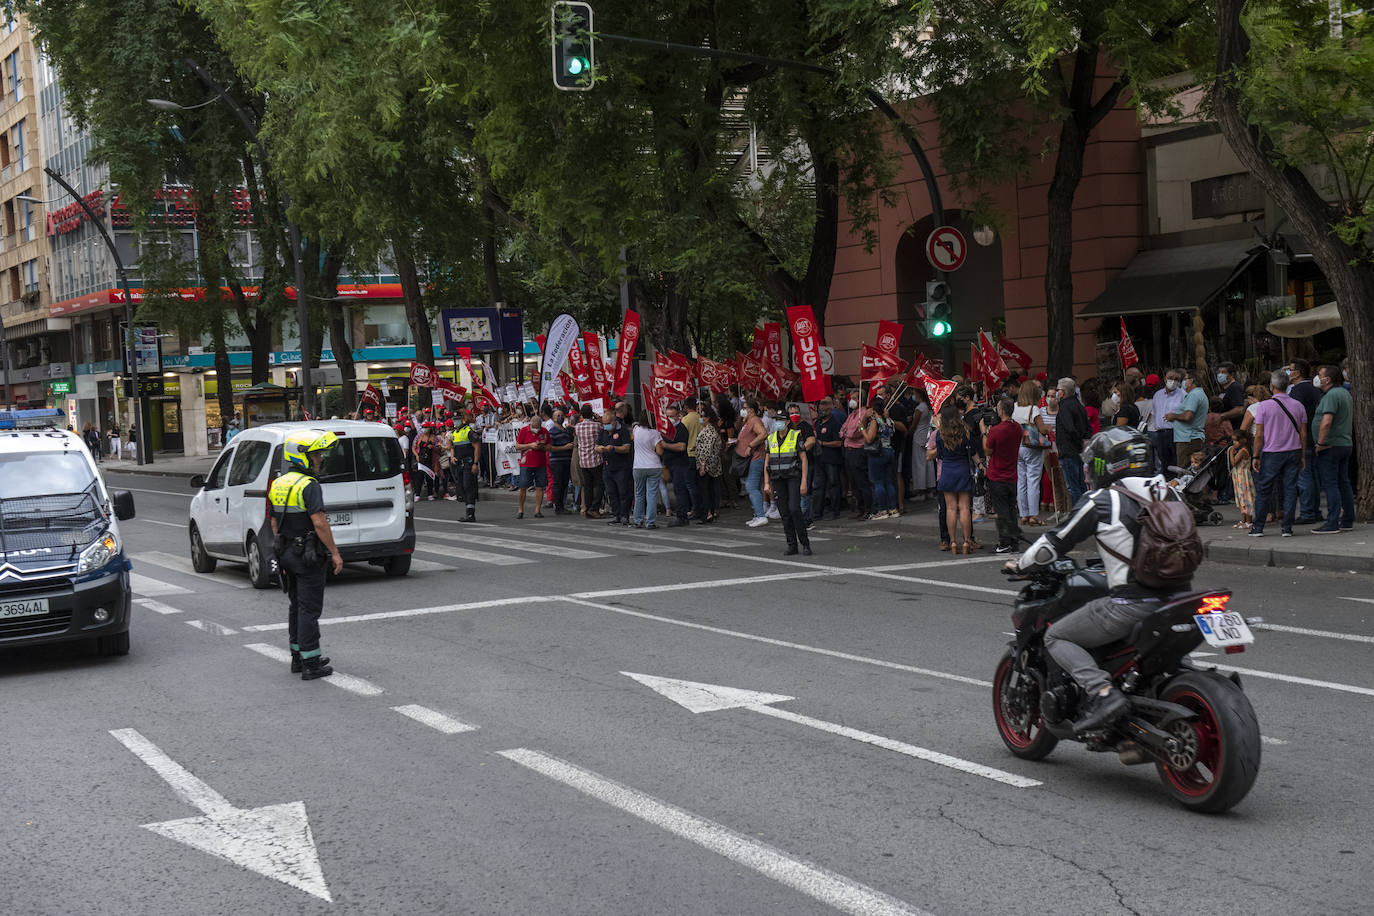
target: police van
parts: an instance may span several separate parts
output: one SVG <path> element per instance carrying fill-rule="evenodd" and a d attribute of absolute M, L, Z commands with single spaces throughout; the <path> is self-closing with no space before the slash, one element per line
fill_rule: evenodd
<path fill-rule="evenodd" d="M 67 428 L 64 412 L 57 409 L 0 411 L 0 649 L 77 640 L 92 640 L 101 655 L 114 656 L 128 654 L 131 607 L 130 570 L 118 522 L 135 517 L 133 497 L 129 491 L 108 491 L 82 438 Z"/>
<path fill-rule="evenodd" d="M 385 424 L 364 421 L 320 420 L 266 424 L 239 433 L 227 444 L 209 473 L 191 478 L 190 485 L 196 492 L 189 508 L 188 529 L 191 565 L 199 573 L 211 573 L 221 560 L 246 564 L 249 579 L 256 588 L 270 587 L 272 538 L 268 520 L 267 496 L 273 481 L 287 470 L 282 459 L 286 437 L 297 431 L 332 432 L 338 441 L 324 452 L 318 477 L 333 538 L 345 562 L 365 562 L 382 568 L 388 576 L 404 576 L 409 572 L 415 541 L 412 486 L 395 432 Z"/>

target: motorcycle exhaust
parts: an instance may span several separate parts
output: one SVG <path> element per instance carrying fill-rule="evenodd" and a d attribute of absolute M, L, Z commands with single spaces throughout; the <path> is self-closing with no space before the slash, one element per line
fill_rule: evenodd
<path fill-rule="evenodd" d="M 1120 762 L 1124 765 L 1131 766 L 1149 763 L 1151 759 L 1142 747 L 1134 741 L 1123 741 L 1117 748 Z"/>

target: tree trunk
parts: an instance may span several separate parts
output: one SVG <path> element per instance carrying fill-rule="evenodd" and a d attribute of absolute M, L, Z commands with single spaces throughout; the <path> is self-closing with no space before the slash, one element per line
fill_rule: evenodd
<path fill-rule="evenodd" d="M 1240 21 L 1243 0 L 1218 0 L 1218 76 L 1212 88 L 1212 102 L 1224 138 L 1245 167 L 1280 206 L 1312 252 L 1335 297 L 1346 340 L 1350 368 L 1359 390 L 1367 391 L 1374 376 L 1374 270 L 1369 251 L 1342 243 L 1332 230 L 1340 214 L 1337 208 L 1326 202 L 1299 169 L 1279 162 L 1269 138 L 1248 122 L 1239 93 L 1228 80 L 1234 70 L 1247 66 L 1250 44 Z M 1354 439 L 1362 468 L 1374 469 L 1374 398 L 1355 397 L 1354 402 Z M 1366 521 L 1374 516 L 1374 470 L 1361 473 L 1357 494 L 1357 515 Z"/>
<path fill-rule="evenodd" d="M 393 241 L 393 251 L 403 294 L 407 318 L 414 339 L 417 363 L 430 367 L 434 367 L 432 336 L 419 282 L 416 266 L 407 244 L 402 241 Z"/>
<path fill-rule="evenodd" d="M 228 424 L 234 415 L 232 376 L 232 368 L 226 346 L 223 313 L 219 312 L 211 318 L 210 323 L 216 375 L 217 400 L 220 412 L 220 425 L 222 436 L 227 430 Z"/>
<path fill-rule="evenodd" d="M 495 209 L 492 200 L 492 194 L 489 188 L 484 190 L 483 217 L 483 261 L 484 273 L 490 301 L 493 307 L 499 307 L 506 301 L 500 277 L 496 247 L 496 234 Z"/>
<path fill-rule="evenodd" d="M 810 304 L 820 327 L 825 328 L 828 299 L 834 274 L 838 243 L 840 200 L 840 166 L 832 151 L 813 137 L 808 142 L 815 178 L 815 222 L 813 228 L 810 257 L 802 283 L 802 298 L 797 304 Z"/>
<path fill-rule="evenodd" d="M 348 339 L 347 316 L 347 303 L 336 299 L 329 302 L 328 306 L 330 345 L 341 376 L 342 412 L 346 414 L 356 411 L 358 407 L 358 389 L 355 377 L 356 370 L 351 343 Z M 322 294 L 337 294 L 337 280 L 342 267 L 344 250 L 343 245 L 332 245 L 326 249 L 320 277 Z"/>
<path fill-rule="evenodd" d="M 214 189 L 199 184 L 193 195 L 197 207 L 196 226 L 198 238 L 197 261 L 204 290 L 204 305 L 212 335 L 217 385 L 217 396 L 221 417 L 221 429 L 225 430 L 233 414 L 232 369 L 226 346 L 226 313 L 219 265 L 227 260 L 228 253 L 224 233 L 214 201 Z"/>

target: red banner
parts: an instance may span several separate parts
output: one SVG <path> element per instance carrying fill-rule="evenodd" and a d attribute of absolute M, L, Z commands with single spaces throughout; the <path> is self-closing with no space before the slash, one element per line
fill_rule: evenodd
<path fill-rule="evenodd" d="M 759 389 L 771 399 L 776 400 L 783 398 L 790 384 L 782 367 L 774 364 L 767 360 L 760 366 Z"/>
<path fill-rule="evenodd" d="M 609 379 L 602 357 L 599 336 L 594 332 L 584 332 L 582 336 L 586 351 L 586 362 L 591 374 L 592 383 L 594 390 L 593 398 L 599 397 L 607 401 L 611 400 Z"/>
<path fill-rule="evenodd" d="M 909 388 L 916 388 L 921 386 L 921 381 L 922 377 L 925 373 L 924 368 L 927 362 L 927 357 L 922 353 L 916 353 L 912 364 L 903 380 L 903 384 Z"/>
<path fill-rule="evenodd" d="M 558 376 L 564 395 L 565 401 L 574 402 L 578 401 L 580 397 L 579 390 L 573 377 L 566 371 L 560 371 Z"/>
<path fill-rule="evenodd" d="M 624 397 L 630 380 L 634 356 L 640 333 L 640 317 L 632 310 L 626 310 L 621 332 L 617 342 L 617 348 L 611 390 L 612 397 L 617 398 Z"/>
<path fill-rule="evenodd" d="M 925 375 L 923 379 L 924 387 L 931 404 L 933 414 L 938 415 L 941 406 L 956 387 L 956 383 L 951 380 L 937 380 Z"/>
<path fill-rule="evenodd" d="M 488 404 L 494 409 L 499 409 L 500 404 L 494 393 L 480 380 L 471 363 L 471 348 L 458 348 L 458 355 L 473 382 L 473 400 L 474 408 L 481 409 Z"/>
<path fill-rule="evenodd" d="M 811 305 L 790 306 L 786 311 L 795 351 L 796 362 L 800 372 L 803 400 L 814 403 L 832 392 L 831 378 L 822 371 L 820 348 L 822 344 L 819 330 Z"/>
<path fill-rule="evenodd" d="M 568 362 L 572 370 L 571 374 L 577 391 L 578 399 L 582 401 L 589 400 L 600 395 L 595 389 L 590 368 L 583 353 L 574 339 L 568 353 Z"/>
<path fill-rule="evenodd" d="M 731 364 L 718 362 L 703 356 L 698 360 L 698 369 L 701 383 L 716 394 L 727 394 L 731 382 L 733 373 Z"/>
<path fill-rule="evenodd" d="M 766 351 L 766 362 L 771 362 L 773 366 L 783 367 L 781 341 L 781 326 L 779 322 L 769 322 L 764 324 Z"/>
<path fill-rule="evenodd" d="M 656 429 L 666 438 L 671 438 L 675 436 L 675 429 L 666 416 L 666 411 L 673 398 L 663 386 L 642 386 L 642 391 L 646 407 L 654 421 Z"/>
<path fill-rule="evenodd" d="M 885 353 L 864 343 L 861 347 L 861 381 L 885 381 L 895 375 L 903 374 L 907 367 L 907 363 L 899 358 Z"/>
<path fill-rule="evenodd" d="M 1118 352 L 1122 365 L 1123 371 L 1139 362 L 1138 357 L 1122 316 L 1120 320 L 1121 338 L 1118 344 Z"/>
<path fill-rule="evenodd" d="M 980 329 L 979 334 L 979 342 L 985 376 L 991 380 L 989 384 L 995 385 L 1011 373 L 1006 364 L 1000 356 L 990 337 Z"/>
<path fill-rule="evenodd" d="M 755 327 L 751 350 L 748 354 L 749 358 L 761 363 L 764 361 L 767 347 L 766 340 L 766 326 L 763 328 Z"/>
<path fill-rule="evenodd" d="M 674 399 L 680 399 L 688 397 L 693 392 L 687 369 L 678 366 L 655 365 L 650 384 L 655 391 L 664 390 Z"/>
<path fill-rule="evenodd" d="M 382 400 L 380 392 L 372 385 L 368 384 L 364 391 L 361 392 L 359 396 L 360 402 L 371 402 L 379 412 L 382 408 Z"/>
<path fill-rule="evenodd" d="M 759 389 L 763 365 L 762 362 L 741 354 L 738 358 L 739 364 L 739 384 L 746 390 L 756 391 Z"/>
<path fill-rule="evenodd" d="M 410 382 L 418 387 L 434 388 L 435 380 L 440 378 L 439 373 L 432 367 L 423 365 L 412 361 L 410 368 Z"/>
<path fill-rule="evenodd" d="M 446 380 L 442 378 L 438 378 L 432 387 L 436 390 L 441 390 L 444 394 L 445 398 L 456 401 L 461 401 L 466 393 L 467 389 L 455 383 Z"/>
<path fill-rule="evenodd" d="M 897 322 L 882 320 L 879 324 L 877 343 L 877 349 L 890 356 L 896 357 L 898 353 L 902 331 L 902 325 Z"/>
<path fill-rule="evenodd" d="M 971 359 L 971 365 L 968 378 L 970 384 L 974 384 L 981 381 L 986 384 L 986 374 L 981 351 L 976 341 L 971 343 L 970 357 Z"/>
<path fill-rule="evenodd" d="M 998 349 L 999 354 L 1008 365 L 1014 363 L 1018 365 L 1023 373 L 1032 366 L 1032 358 L 1023 350 L 1008 338 L 1004 337 L 999 340 Z"/>

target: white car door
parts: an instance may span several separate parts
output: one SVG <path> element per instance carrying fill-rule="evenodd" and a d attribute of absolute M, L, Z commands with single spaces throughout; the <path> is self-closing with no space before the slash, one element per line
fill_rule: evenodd
<path fill-rule="evenodd" d="M 262 526 L 266 513 L 266 486 L 261 483 L 272 448 L 270 442 L 259 440 L 242 441 L 240 437 L 225 489 L 225 497 L 231 530 L 235 534 L 241 556 L 248 532 L 258 532 Z"/>
<path fill-rule="evenodd" d="M 241 546 L 237 546 L 228 513 L 229 504 L 226 495 L 226 486 L 236 447 L 233 443 L 225 448 L 206 479 L 205 485 L 197 497 L 197 511 L 192 515 L 207 552 L 223 556 L 241 556 Z"/>
<path fill-rule="evenodd" d="M 357 484 L 357 508 L 353 520 L 357 533 L 357 544 L 375 544 L 399 541 L 405 534 L 406 513 L 405 504 L 404 465 L 400 448 L 394 435 L 352 437 Z"/>

